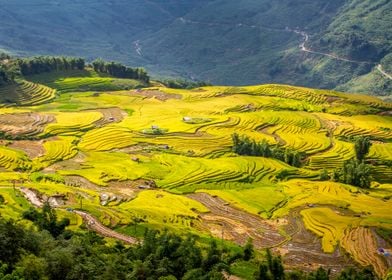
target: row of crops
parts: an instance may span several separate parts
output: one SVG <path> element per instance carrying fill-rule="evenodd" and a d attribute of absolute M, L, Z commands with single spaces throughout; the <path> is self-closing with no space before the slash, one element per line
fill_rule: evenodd
<path fill-rule="evenodd" d="M 42 85 L 26 81 L 19 81 L 18 83 L 6 86 L 0 88 L 0 102 L 4 105 L 33 106 L 38 105 L 49 102 L 55 98 L 56 92 L 55 90 L 49 87 Z"/>
<path fill-rule="evenodd" d="M 335 252 L 340 246 L 362 265 L 372 263 L 379 276 L 387 273 L 382 258 L 360 252 L 372 250 L 376 242 L 369 242 L 372 248 L 364 246 L 365 240 L 375 236 L 371 227 L 390 228 L 390 219 L 392 170 L 388 164 L 392 159 L 391 137 L 392 133 L 391 117 L 379 113 L 388 109 L 389 105 L 371 97 L 347 96 L 340 93 L 274 85 L 249 87 L 208 87 L 194 90 L 152 89 L 104 93 L 64 93 L 55 102 L 31 107 L 1 109 L 0 124 L 2 131 L 25 138 L 21 142 L 16 136 L 0 143 L 0 181 L 9 187 L 15 175 L 28 179 L 24 184 L 46 194 L 67 194 L 66 207 L 78 207 L 83 201 L 83 208 L 100 219 L 104 225 L 113 226 L 133 223 L 133 219 L 139 220 L 141 224 L 156 228 L 168 227 L 177 230 L 205 230 L 208 226 L 201 226 L 203 213 L 211 210 L 186 194 L 201 192 L 222 198 L 233 206 L 263 218 L 283 221 L 295 211 L 308 230 L 320 238 L 324 253 Z M 366 159 L 375 162 L 372 173 L 376 186 L 366 192 L 354 187 L 327 181 L 319 181 L 322 169 L 330 171 L 342 166 L 345 161 L 355 157 L 354 146 L 349 137 L 364 135 L 371 137 L 373 144 Z M 275 159 L 250 156 L 239 156 L 232 151 L 232 133 L 246 136 L 257 141 L 266 141 L 270 146 L 278 145 L 303 153 L 302 168 L 295 168 Z M 84 78 L 72 77 L 52 81 L 54 89 L 64 92 L 109 86 L 109 78 L 93 77 Z M 26 81 L 22 91 L 43 95 L 47 87 Z M 211 212 L 209 223 L 223 223 L 224 219 Z M 105 206 L 99 202 L 103 192 L 112 199 Z M 17 201 L 7 188 L 6 200 Z M 276 233 L 284 234 L 285 227 L 276 226 Z M 34 145 L 40 152 L 28 154 Z M 153 186 L 146 185 L 144 180 L 155 182 Z M 288 224 L 287 228 L 296 228 L 296 224 Z"/>

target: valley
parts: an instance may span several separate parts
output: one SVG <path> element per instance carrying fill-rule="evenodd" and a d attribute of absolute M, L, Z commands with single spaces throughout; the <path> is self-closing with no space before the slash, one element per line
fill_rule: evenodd
<path fill-rule="evenodd" d="M 208 82 L 218 85 L 245 85 L 267 83 L 287 84 L 374 95 L 389 100 L 392 92 L 391 69 L 391 38 L 390 34 L 391 2 L 386 0 L 302 1 L 286 0 L 282 1 L 252 0 L 228 1 L 217 0 L 189 1 L 136 0 L 105 3 L 97 0 L 86 1 L 76 0 L 71 2 L 62 0 L 48 4 L 41 0 L 18 0 L 12 1 L 0 0 L 0 49 L 18 56 L 53 55 L 84 56 L 90 62 L 100 57 L 134 66 L 144 66 L 156 79 L 179 78 Z M 290 32 L 286 28 L 306 33 L 307 37 Z M 297 47 L 305 40 L 307 41 L 305 50 Z M 17 7 L 29 7 L 24 10 Z"/>

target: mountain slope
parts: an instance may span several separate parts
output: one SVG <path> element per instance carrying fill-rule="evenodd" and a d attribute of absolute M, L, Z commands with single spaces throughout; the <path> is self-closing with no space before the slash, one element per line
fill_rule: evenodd
<path fill-rule="evenodd" d="M 283 83 L 389 96 L 392 92 L 391 79 L 376 67 L 381 64 L 384 72 L 390 75 L 388 57 L 391 52 L 392 2 L 385 0 L 346 0 L 342 1 L 300 0 L 271 1 L 267 0 L 246 0 L 230 1 L 216 0 L 186 1 L 140 0 L 103 2 L 95 0 L 84 1 L 78 0 L 49 2 L 38 0 L 21 0 L 11 1 L 0 0 L 0 48 L 12 50 L 22 54 L 54 54 L 81 55 L 91 59 L 98 57 L 117 60 L 135 66 L 144 66 L 152 73 L 159 76 L 181 76 L 186 78 L 207 80 L 213 83 L 239 85 L 270 82 Z M 307 52 L 300 48 L 306 39 L 305 47 L 313 52 Z"/>

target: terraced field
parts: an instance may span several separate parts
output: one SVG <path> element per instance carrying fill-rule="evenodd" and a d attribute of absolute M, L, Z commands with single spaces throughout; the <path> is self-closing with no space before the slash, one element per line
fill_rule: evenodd
<path fill-rule="evenodd" d="M 21 106 L 30 106 L 37 105 L 49 102 L 55 98 L 56 90 L 46 86 L 26 81 L 20 81 L 12 85 L 0 88 L 0 103 L 4 106 L 16 105 Z"/>
<path fill-rule="evenodd" d="M 0 110 L 0 192 L 8 202 L 0 207 L 3 216 L 18 218 L 28 204 L 13 187 L 24 186 L 38 193 L 40 197 L 56 199 L 56 206 L 62 215 L 74 217 L 73 227 L 77 227 L 82 221 L 80 217 L 63 210 L 69 208 L 80 209 L 99 220 L 100 225 L 110 227 L 125 234 L 140 235 L 144 228 L 168 229 L 182 233 L 190 232 L 204 236 L 214 236 L 242 244 L 251 236 L 257 248 L 272 248 L 285 256 L 285 261 L 289 266 L 312 270 L 322 265 L 336 273 L 347 265 L 373 265 L 375 271 L 381 278 L 389 272 L 390 257 L 377 254 L 378 246 L 388 247 L 391 241 L 377 234 L 377 228 L 391 233 L 392 185 L 392 119 L 390 113 L 392 105 L 372 97 L 278 85 L 268 85 L 244 87 L 210 87 L 188 90 L 155 87 L 138 90 L 116 91 L 112 88 L 107 89 L 109 78 L 83 73 L 63 77 L 57 76 L 37 76 L 26 82 L 0 89 L 4 106 Z M 365 161 L 373 164 L 371 189 L 363 190 L 356 187 L 320 179 L 321 171 L 331 172 L 355 156 L 354 144 L 350 141 L 350 137 L 359 135 L 369 136 L 373 144 Z M 301 167 L 294 167 L 272 157 L 240 156 L 232 151 L 234 133 L 247 136 L 256 141 L 266 141 L 271 148 L 279 147 L 302 153 Z M 13 100 L 5 100 L 5 96 L 13 96 Z"/>
<path fill-rule="evenodd" d="M 111 77 L 100 76 L 99 74 L 91 70 L 75 70 L 71 71 L 60 71 L 56 72 L 30 76 L 29 79 L 34 82 L 39 82 L 47 86 L 55 89 L 62 93 L 67 92 L 99 91 L 106 90 L 118 90 L 131 88 L 135 88 L 139 86 L 143 86 L 143 83 L 137 80 L 123 79 L 118 79 Z"/>

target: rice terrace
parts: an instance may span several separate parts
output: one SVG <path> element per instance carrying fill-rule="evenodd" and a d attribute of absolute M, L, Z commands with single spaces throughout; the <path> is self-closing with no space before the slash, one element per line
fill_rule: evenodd
<path fill-rule="evenodd" d="M 165 229 L 182 234 L 188 232 L 242 245 L 251 238 L 256 249 L 268 248 L 282 255 L 285 265 L 311 271 L 322 265 L 336 274 L 347 266 L 371 266 L 378 277 L 383 278 L 392 272 L 392 167 L 392 104 L 374 97 L 274 84 L 237 87 L 209 86 L 190 89 L 173 89 L 156 82 L 146 83 L 136 79 L 113 78 L 87 69 L 28 75 L 12 84 L 0 88 L 1 101 L 0 116 L 1 143 L 0 150 L 0 192 L 5 201 L 0 207 L 1 217 L 17 219 L 28 208 L 48 200 L 61 217 L 68 217 L 74 230 L 84 223 L 99 233 L 131 243 L 142 236 L 144 228 Z M 343 172 L 350 170 L 368 169 L 371 176 L 362 178 L 358 184 Z M 362 155 L 357 152 L 361 141 L 368 141 L 369 150 Z"/>

